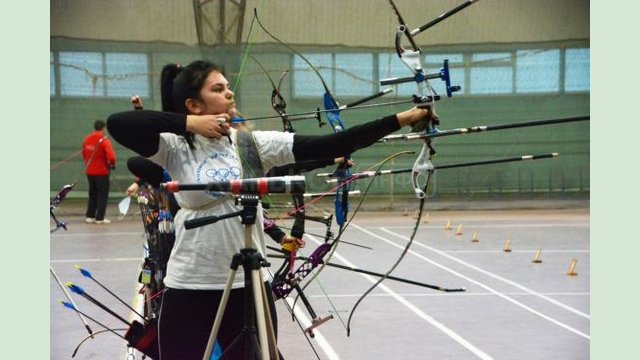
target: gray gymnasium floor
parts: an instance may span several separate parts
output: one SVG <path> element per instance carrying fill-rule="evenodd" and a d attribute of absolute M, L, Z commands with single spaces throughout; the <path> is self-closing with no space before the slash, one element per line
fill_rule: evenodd
<path fill-rule="evenodd" d="M 306 291 L 319 316 L 334 314 L 335 318 L 320 327 L 311 341 L 320 359 L 589 359 L 590 344 L 590 221 L 588 208 L 558 210 L 430 211 L 409 251 L 392 275 L 449 288 L 465 287 L 467 292 L 447 293 L 402 283 L 386 280 L 361 303 L 354 315 L 350 338 L 340 318 L 346 323 L 350 311 L 360 295 L 374 282 L 375 278 L 327 266 Z M 140 306 L 137 281 L 145 240 L 139 216 L 130 216 L 106 226 L 88 225 L 78 216 L 63 217 L 70 229 L 51 234 L 51 266 L 63 282 L 72 281 L 128 319 L 134 318 L 126 308 L 89 279 L 82 276 L 74 265 L 89 269 L 95 278 L 134 307 Z M 341 244 L 330 261 L 384 273 L 399 257 L 416 220 L 409 214 L 360 212 L 344 236 L 344 240 L 370 246 L 372 250 Z M 58 302 L 64 296 L 52 278 L 50 283 L 51 305 L 51 359 L 69 359 L 76 346 L 87 334 L 77 316 Z M 316 359 L 313 351 L 283 303 L 278 301 L 279 348 L 286 359 Z M 75 359 L 126 359 L 125 341 L 107 332 L 85 342 L 78 351 Z M 123 324 L 76 295 L 75 300 L 81 310 L 114 328 L 122 328 Z M 315 248 L 319 239 L 309 235 L 305 254 Z M 323 229 L 312 223 L 306 226 L 309 233 L 322 233 Z M 575 276 L 567 275 L 572 259 L 576 259 Z M 502 251 L 507 238 L 513 252 Z M 531 262 L 539 249 L 541 263 Z M 451 230 L 445 230 L 446 222 L 451 222 Z M 94 331 L 100 329 L 99 325 L 91 324 Z M 271 259 L 275 266 L 281 260 Z M 460 225 L 462 234 L 455 235 Z"/>

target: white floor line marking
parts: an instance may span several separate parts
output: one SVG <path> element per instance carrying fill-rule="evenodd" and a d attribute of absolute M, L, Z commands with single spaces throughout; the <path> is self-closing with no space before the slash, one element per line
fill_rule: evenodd
<path fill-rule="evenodd" d="M 550 321 L 555 324 L 589 340 L 590 336 L 554 319 L 535 310 L 522 303 L 503 294 L 493 289 L 488 286 L 466 276 L 431 260 L 412 250 L 407 251 L 419 258 L 420 258 L 444 270 L 475 284 L 489 291 L 506 300 L 515 304 L 532 313 Z M 361 227 L 351 223 L 351 225 L 364 232 L 374 237 L 384 241 L 398 248 L 403 249 L 403 247 L 383 237 L 373 233 Z"/>
<path fill-rule="evenodd" d="M 483 359 L 488 360 L 493 358 L 472 344 L 464 338 L 455 332 L 425 313 L 420 309 L 401 296 L 390 289 L 383 284 L 379 284 L 378 288 L 384 291 L 396 300 L 420 317 L 431 324 L 480 358 Z M 346 265 L 352 267 L 358 267 L 342 256 L 336 251 L 333 255 Z M 358 274 L 372 283 L 376 283 L 377 279 L 365 274 Z M 308 238 L 310 238 L 319 245 L 320 241 L 314 237 L 306 234 Z"/>
<path fill-rule="evenodd" d="M 133 235 L 139 235 L 140 237 L 144 237 L 144 232 L 138 232 L 140 231 L 136 232 L 97 232 L 79 233 L 75 233 L 67 234 L 59 232 L 51 235 L 52 237 L 59 238 L 84 237 L 82 238 L 91 237 L 103 237 L 107 236 L 112 237 L 112 236 Z M 126 237 L 121 240 L 132 240 Z"/>
<path fill-rule="evenodd" d="M 82 259 L 66 259 L 54 260 L 50 260 L 50 263 L 67 263 L 90 262 L 109 262 L 132 261 L 142 261 L 142 260 L 141 256 L 137 258 L 104 258 Z"/>
<path fill-rule="evenodd" d="M 398 293 L 398 295 L 405 297 L 458 297 L 465 296 L 463 297 L 486 296 L 495 296 L 495 294 L 488 292 L 484 293 Z M 590 296 L 590 293 L 550 293 L 546 295 L 567 296 Z M 362 294 L 328 294 L 328 296 L 335 297 L 349 298 L 350 297 L 358 297 Z M 533 296 L 532 294 L 526 293 L 502 293 L 506 295 L 521 296 Z M 326 298 L 326 295 L 322 294 L 311 294 L 306 296 L 309 298 Z M 371 297 L 390 297 L 390 295 L 384 294 L 370 294 Z"/>
<path fill-rule="evenodd" d="M 474 224 L 471 222 L 464 227 L 470 228 L 468 227 L 478 228 L 539 228 L 546 227 L 544 228 L 555 227 L 584 227 L 589 228 L 591 224 L 587 223 L 576 223 L 572 224 L 556 223 L 542 223 L 538 224 L 526 223 L 518 224 L 520 223 L 498 224 L 486 224 L 482 225 L 478 224 Z M 390 226 L 386 226 L 387 228 L 400 229 L 413 229 L 413 226 L 403 225 L 392 225 Z M 442 228 L 442 225 L 421 225 L 421 227 L 428 228 Z M 452 224 L 456 223 L 454 220 Z M 443 220 L 443 224 L 445 223 Z"/>
<path fill-rule="evenodd" d="M 448 253 L 503 253 L 503 250 L 453 250 L 441 249 L 439 250 Z M 545 248 L 545 253 L 590 253 L 590 250 L 586 249 L 560 249 L 554 250 Z M 534 252 L 538 249 L 533 247 L 532 249 L 526 249 L 512 250 L 512 253 L 529 253 Z"/>
<path fill-rule="evenodd" d="M 331 345 L 322 334 L 318 327 L 313 329 L 314 337 L 311 341 L 315 340 L 317 344 L 322 350 L 329 360 L 340 360 L 340 358 Z M 295 306 L 295 300 L 290 296 L 282 299 L 287 302 L 289 310 L 293 311 L 294 316 L 297 320 L 300 326 L 305 329 L 311 326 L 311 320 L 306 316 L 304 312 L 300 310 L 300 306 Z M 269 280 L 273 282 L 274 275 L 271 270 L 267 267 L 267 271 L 269 275 Z M 311 345 L 312 349 L 314 347 Z"/>
<path fill-rule="evenodd" d="M 452 260 L 479 272 L 517 288 L 521 290 L 537 296 L 551 303 L 590 320 L 590 315 L 569 306 L 549 297 L 535 291 L 515 282 L 483 269 L 436 249 L 418 242 L 414 241 L 416 245 L 435 252 Z M 381 227 L 380 229 L 390 234 L 408 241 L 409 239 L 399 234 L 393 232 Z"/>
<path fill-rule="evenodd" d="M 314 334 L 314 339 L 323 351 L 327 357 L 331 360 L 340 360 L 340 358 L 328 341 L 326 339 L 318 328 L 313 330 Z M 311 324 L 311 320 L 300 310 L 299 306 L 293 307 L 294 303 L 292 302 L 294 301 L 291 297 L 287 297 L 283 299 L 289 304 L 289 307 L 293 309 L 294 315 L 300 322 L 303 328 L 308 328 Z"/>
<path fill-rule="evenodd" d="M 136 282 L 134 288 L 134 294 L 131 305 L 135 310 L 144 315 L 144 308 L 145 306 L 144 295 L 139 292 L 139 283 Z M 135 320 L 139 322 L 144 322 L 140 318 L 135 312 L 131 311 L 129 317 L 129 321 L 131 322 Z M 125 349 L 124 360 L 129 359 L 128 349 L 125 345 Z M 141 356 L 143 354 L 134 347 L 134 351 L 137 355 Z"/>

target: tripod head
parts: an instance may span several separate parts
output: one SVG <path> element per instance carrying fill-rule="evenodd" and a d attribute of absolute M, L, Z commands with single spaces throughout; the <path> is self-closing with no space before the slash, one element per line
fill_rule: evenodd
<path fill-rule="evenodd" d="M 185 229 L 191 229 L 203 226 L 217 222 L 221 220 L 239 216 L 241 217 L 243 225 L 254 225 L 257 217 L 257 207 L 260 201 L 260 197 L 258 195 L 248 194 L 239 195 L 235 197 L 235 205 L 242 205 L 243 209 L 238 211 L 219 216 L 215 215 L 207 216 L 184 221 Z"/>

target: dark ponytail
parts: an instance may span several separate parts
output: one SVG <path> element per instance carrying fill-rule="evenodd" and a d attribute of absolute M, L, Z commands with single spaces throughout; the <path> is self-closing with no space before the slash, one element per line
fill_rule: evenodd
<path fill-rule="evenodd" d="M 174 104 L 173 95 L 173 87 L 174 81 L 180 72 L 182 68 L 179 64 L 168 64 L 163 67 L 161 74 L 160 85 L 162 108 L 163 111 L 172 112 L 178 112 Z"/>

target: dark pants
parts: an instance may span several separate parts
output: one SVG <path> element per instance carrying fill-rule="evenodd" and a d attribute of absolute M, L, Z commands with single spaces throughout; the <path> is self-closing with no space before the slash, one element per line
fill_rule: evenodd
<path fill-rule="evenodd" d="M 109 175 L 87 175 L 89 187 L 89 197 L 86 214 L 86 218 L 94 218 L 97 220 L 103 220 L 105 216 L 109 191 Z"/>
<path fill-rule="evenodd" d="M 203 357 L 223 292 L 222 290 L 187 290 L 167 288 L 163 295 L 159 321 L 159 331 L 158 336 L 161 360 L 199 360 Z M 217 340 L 224 354 L 222 359 L 244 359 L 244 346 L 243 339 L 239 339 L 230 349 L 229 346 L 240 334 L 244 324 L 244 289 L 232 289 L 223 317 Z M 267 289 L 268 301 L 275 332 L 277 335 L 277 315 L 270 289 Z"/>

